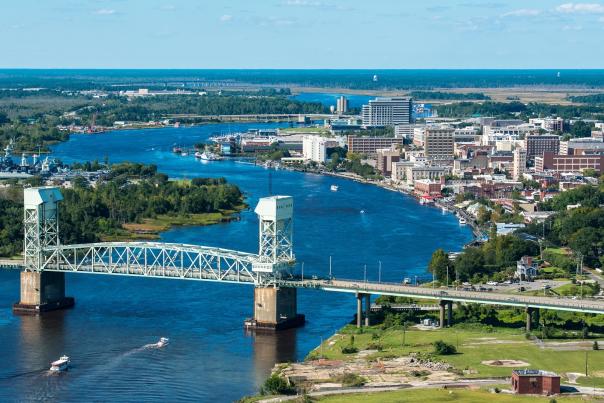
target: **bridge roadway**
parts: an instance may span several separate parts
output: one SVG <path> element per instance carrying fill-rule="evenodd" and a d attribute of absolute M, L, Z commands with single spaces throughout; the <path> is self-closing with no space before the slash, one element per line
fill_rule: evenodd
<path fill-rule="evenodd" d="M 187 245 L 173 245 L 149 243 L 109 243 L 101 245 L 73 245 L 60 247 L 64 257 L 57 265 L 56 260 L 45 267 L 46 271 L 135 276 L 250 284 L 259 284 L 258 275 L 251 270 L 251 255 L 224 250 L 219 251 L 233 253 L 231 262 L 224 261 L 221 269 L 220 258 L 212 259 L 205 254 L 217 253 L 217 249 L 198 247 Z M 319 289 L 326 291 L 359 294 L 377 294 L 446 301 L 545 309 L 585 313 L 604 314 L 604 300 L 590 299 L 577 299 L 491 292 L 469 291 L 411 286 L 389 283 L 365 282 L 361 280 L 319 279 L 304 280 L 298 279 L 273 279 L 267 283 L 287 287 Z M 22 269 L 22 261 L 0 260 L 0 269 Z M 175 247 L 171 255 L 164 249 L 160 254 L 152 253 L 161 245 Z M 76 249 L 81 251 L 83 259 L 74 259 Z M 128 244 L 128 250 L 116 251 Z M 149 261 L 143 263 L 145 255 Z M 108 260 L 113 255 L 112 262 Z"/>
<path fill-rule="evenodd" d="M 451 289 L 429 288 L 388 283 L 365 282 L 357 280 L 305 280 L 281 281 L 281 285 L 303 288 L 312 288 L 335 292 L 344 292 L 357 294 L 375 294 L 407 297 L 423 299 L 443 300 L 447 301 L 510 306 L 525 308 L 535 308 L 585 313 L 604 314 L 604 300 L 560 298 L 541 296 L 528 296 L 517 294 L 508 294 L 491 292 L 469 291 L 463 291 Z"/>

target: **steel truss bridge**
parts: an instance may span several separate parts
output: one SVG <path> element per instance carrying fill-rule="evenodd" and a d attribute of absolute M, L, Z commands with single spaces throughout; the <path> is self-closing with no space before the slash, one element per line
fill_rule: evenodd
<path fill-rule="evenodd" d="M 270 283 L 271 278 L 263 273 L 254 272 L 253 268 L 260 260 L 258 255 L 231 250 L 193 245 L 150 242 L 110 242 L 85 244 L 62 245 L 45 249 L 48 255 L 41 267 L 42 271 L 52 271 L 133 276 L 240 283 L 263 284 Z"/>
<path fill-rule="evenodd" d="M 598 314 L 604 314 L 604 300 L 590 299 L 577 300 L 561 298 L 516 295 L 492 292 L 444 290 L 383 283 L 349 280 L 323 279 L 304 280 L 292 274 L 293 261 L 292 222 L 293 209 L 292 198 L 287 196 L 275 196 L 261 199 L 255 211 L 259 217 L 259 253 L 255 254 L 213 247 L 155 242 L 113 242 L 65 245 L 59 242 L 59 225 L 57 203 L 63 198 L 57 188 L 27 188 L 25 192 L 25 224 L 24 261 L 14 261 L 0 260 L 0 269 L 24 269 L 31 272 L 47 271 L 147 277 L 250 284 L 260 287 L 270 287 L 311 288 L 334 292 L 354 293 L 358 295 L 380 294 L 446 301 L 547 309 Z"/>

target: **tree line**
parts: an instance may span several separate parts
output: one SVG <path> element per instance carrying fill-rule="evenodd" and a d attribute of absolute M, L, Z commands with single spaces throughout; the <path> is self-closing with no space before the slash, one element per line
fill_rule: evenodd
<path fill-rule="evenodd" d="M 64 200 L 60 203 L 61 241 L 65 243 L 94 242 L 101 240 L 103 236 L 115 234 L 121 230 L 122 224 L 140 222 L 146 218 L 154 218 L 160 215 L 183 215 L 216 212 L 223 209 L 232 210 L 243 203 L 243 195 L 237 186 L 227 183 L 224 178 L 196 178 L 190 181 L 172 181 L 164 174 L 158 173 L 155 166 L 125 163 L 112 166 L 108 178 L 92 188 L 83 177 L 75 181 L 72 189 L 62 189 Z M 22 252 L 23 226 L 23 207 L 21 201 L 3 197 L 0 201 L 0 256 L 13 256 Z"/>

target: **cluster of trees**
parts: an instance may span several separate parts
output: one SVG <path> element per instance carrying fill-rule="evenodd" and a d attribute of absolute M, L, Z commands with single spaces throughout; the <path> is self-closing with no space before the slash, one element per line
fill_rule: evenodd
<path fill-rule="evenodd" d="M 538 103 L 524 103 L 515 101 L 507 103 L 487 101 L 483 103 L 463 102 L 451 104 L 445 104 L 436 106 L 439 116 L 445 117 L 476 116 L 490 116 L 506 118 L 521 118 L 526 119 L 537 116 L 559 116 L 566 119 L 580 117 L 599 118 L 604 116 L 604 106 L 592 105 L 558 105 Z"/>
<path fill-rule="evenodd" d="M 408 94 L 415 99 L 430 100 L 491 100 L 491 98 L 483 93 L 479 92 L 463 93 L 458 93 L 435 91 L 412 91 Z"/>
<path fill-rule="evenodd" d="M 0 125 L 0 145 L 5 145 L 11 140 L 15 140 L 15 152 L 25 151 L 29 152 L 41 150 L 46 151 L 48 145 L 67 140 L 69 135 L 65 132 L 60 131 L 53 126 L 51 127 L 43 122 L 32 124 L 24 124 L 17 122 L 13 124 L 6 123 Z M 2 116 L 0 116 L 0 121 L 2 120 Z"/>
<path fill-rule="evenodd" d="M 587 95 L 579 96 L 569 96 L 568 99 L 573 102 L 592 104 L 604 104 L 604 96 L 603 92 L 598 94 Z"/>
<path fill-rule="evenodd" d="M 551 199 L 546 201 L 541 204 L 543 210 L 556 211 L 556 214 L 545 223 L 529 225 L 524 231 L 535 236 L 544 236 L 549 244 L 557 246 L 567 246 L 584 258 L 584 262 L 589 266 L 604 266 L 604 258 L 601 253 L 604 249 L 604 208 L 600 207 L 604 204 L 604 186 L 598 187 L 586 185 L 563 192 Z M 558 261 L 555 265 L 567 269 L 572 268 L 571 262 Z M 568 205 L 580 205 L 579 207 L 568 210 Z M 556 259 L 563 260 L 563 256 Z"/>
<path fill-rule="evenodd" d="M 432 256 L 428 268 L 438 281 L 445 282 L 448 276 L 450 285 L 454 280 L 465 281 L 471 281 L 477 283 L 492 278 L 499 281 L 504 280 L 510 276 L 514 269 L 517 261 L 523 256 L 527 255 L 531 256 L 539 253 L 539 246 L 534 242 L 524 240 L 512 235 L 493 237 L 479 247 L 467 247 L 458 255 L 454 261 L 450 260 L 447 253 L 441 249 L 436 250 Z"/>
<path fill-rule="evenodd" d="M 361 162 L 361 156 L 357 154 L 348 152 L 346 160 L 339 165 L 347 171 L 354 173 L 364 178 L 374 178 L 378 177 L 378 173 L 376 171 L 372 166 L 365 163 Z"/>
<path fill-rule="evenodd" d="M 197 178 L 190 181 L 169 181 L 166 175 L 157 172 L 154 166 L 124 163 L 112 166 L 109 178 L 94 188 L 90 187 L 85 179 L 76 180 L 72 189 L 62 189 L 64 199 L 60 206 L 62 243 L 93 242 L 100 240 L 104 235 L 110 235 L 119 232 L 123 223 L 138 222 L 145 218 L 153 218 L 159 215 L 183 215 L 214 212 L 224 209 L 233 209 L 242 203 L 242 194 L 237 186 L 229 184 L 222 178 Z M 21 240 L 23 236 L 22 221 L 22 203 L 12 200 L 0 199 L 0 256 L 13 256 L 22 250 Z"/>

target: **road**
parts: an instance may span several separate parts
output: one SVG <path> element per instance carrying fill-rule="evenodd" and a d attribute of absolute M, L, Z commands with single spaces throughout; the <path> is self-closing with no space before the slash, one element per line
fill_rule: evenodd
<path fill-rule="evenodd" d="M 535 308 L 588 313 L 604 314 L 604 301 L 593 299 L 578 299 L 544 296 L 531 296 L 519 294 L 512 295 L 499 292 L 471 291 L 420 287 L 396 284 L 384 283 L 366 282 L 355 280 L 335 280 L 306 280 L 282 281 L 281 284 L 301 288 L 315 288 L 335 292 L 388 295 L 460 302 L 512 306 L 524 308 Z"/>

